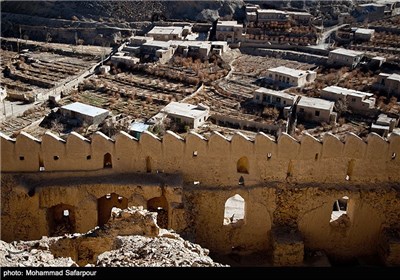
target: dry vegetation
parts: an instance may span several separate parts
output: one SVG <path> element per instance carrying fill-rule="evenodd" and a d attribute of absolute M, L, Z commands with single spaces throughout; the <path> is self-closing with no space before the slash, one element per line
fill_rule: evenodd
<path fill-rule="evenodd" d="M 271 57 L 266 57 L 247 55 L 243 54 L 238 58 L 237 58 L 233 64 L 234 70 L 234 74 L 240 75 L 244 75 L 255 78 L 258 78 L 266 75 L 266 69 L 280 66 L 284 66 L 300 70 L 308 70 L 316 65 L 293 61 L 287 60 Z"/>
<path fill-rule="evenodd" d="M 168 64 L 137 64 L 130 69 L 133 71 L 143 73 L 161 78 L 166 78 L 166 79 L 191 85 L 197 85 L 201 83 L 209 83 L 227 75 L 231 67 L 223 61 L 220 57 L 214 55 L 207 61 L 203 62 L 199 59 L 194 59 L 190 57 L 185 58 L 180 56 L 174 56 Z"/>
<path fill-rule="evenodd" d="M 148 75 L 136 75 L 126 72 L 122 72 L 115 75 L 96 76 L 86 81 L 80 85 L 78 91 L 73 92 L 71 95 L 61 101 L 61 104 L 65 104 L 78 101 L 90 105 L 104 108 L 110 110 L 114 114 L 120 114 L 129 115 L 135 119 L 140 118 L 147 119 L 158 113 L 161 108 L 172 101 L 180 101 L 195 91 L 196 87 L 192 86 L 188 86 L 182 83 L 172 82 L 165 79 L 152 77 Z"/>
<path fill-rule="evenodd" d="M 33 107 L 25 111 L 22 116 L 14 117 L 1 121 L 0 126 L 0 131 L 5 134 L 10 136 L 15 137 L 23 130 L 30 133 L 32 136 L 40 138 L 45 133 L 45 129 L 41 129 L 36 122 L 39 121 L 47 115 L 50 111 L 46 103 L 42 105 Z"/>
<path fill-rule="evenodd" d="M 391 17 L 382 19 L 374 22 L 373 23 L 374 26 L 379 26 L 389 28 L 393 28 L 400 29 L 400 15 L 398 15 Z"/>
<path fill-rule="evenodd" d="M 247 29 L 246 39 L 249 40 L 263 41 L 267 41 L 280 44 L 289 43 L 298 45 L 302 45 L 315 44 L 317 40 L 318 36 L 317 31 L 315 27 L 311 26 L 302 25 L 290 22 L 282 23 L 274 21 L 262 23 L 257 26 L 253 23 L 250 23 Z"/>
<path fill-rule="evenodd" d="M 22 100 L 26 101 L 34 99 L 35 95 L 45 93 L 56 85 L 64 82 L 83 72 L 86 68 L 95 63 L 95 61 L 73 57 L 64 56 L 51 53 L 41 52 L 33 52 L 21 55 L 9 51 L 1 50 L 2 61 L 1 64 L 1 72 L 2 85 L 6 87 L 10 99 Z"/>
<path fill-rule="evenodd" d="M 348 67 L 343 67 L 339 69 L 331 68 L 322 68 L 317 71 L 318 74 L 316 80 L 312 83 L 302 88 L 290 88 L 288 91 L 292 93 L 314 97 L 319 97 L 320 91 L 324 88 L 328 86 L 333 86 L 333 85 L 355 90 L 374 93 L 378 93 L 371 87 L 376 81 L 376 76 L 374 72 L 370 71 L 365 71 L 359 68 L 354 69 L 350 71 Z"/>

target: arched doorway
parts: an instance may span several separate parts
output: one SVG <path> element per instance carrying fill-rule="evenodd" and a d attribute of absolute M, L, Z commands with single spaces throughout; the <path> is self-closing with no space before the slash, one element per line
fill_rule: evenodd
<path fill-rule="evenodd" d="M 156 212 L 158 214 L 157 217 L 157 223 L 159 227 L 164 228 L 168 228 L 168 203 L 164 195 L 162 195 L 162 196 L 151 199 L 147 202 L 147 210 L 152 212 Z"/>
<path fill-rule="evenodd" d="M 102 226 L 107 223 L 111 216 L 111 211 L 113 207 L 121 208 L 122 209 L 126 209 L 128 206 L 128 199 L 115 193 L 110 193 L 112 194 L 107 194 L 104 196 L 98 199 L 97 207 L 98 209 L 98 226 Z"/>
<path fill-rule="evenodd" d="M 112 168 L 112 157 L 110 153 L 106 153 L 104 156 L 103 164 L 103 168 Z"/>
<path fill-rule="evenodd" d="M 48 236 L 60 236 L 65 234 L 74 233 L 76 228 L 75 215 L 75 209 L 72 205 L 66 204 L 61 203 L 52 207 L 47 210 L 48 232 Z"/>
<path fill-rule="evenodd" d="M 348 209 L 349 197 L 347 196 L 343 196 L 343 197 L 335 201 L 333 204 L 331 216 L 330 223 L 332 223 L 340 219 L 343 215 L 348 216 Z"/>
<path fill-rule="evenodd" d="M 239 194 L 235 194 L 235 195 L 227 199 L 226 204 L 225 202 L 224 216 L 223 225 L 236 224 L 234 223 L 244 222 L 245 214 L 245 200 Z"/>

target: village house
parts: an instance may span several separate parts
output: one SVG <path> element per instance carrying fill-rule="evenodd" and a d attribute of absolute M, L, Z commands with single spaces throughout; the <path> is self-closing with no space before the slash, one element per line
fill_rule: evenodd
<path fill-rule="evenodd" d="M 385 114 L 380 114 L 377 119 L 376 122 L 371 125 L 371 132 L 375 132 L 384 137 L 387 137 L 389 133 L 393 131 L 395 127 L 399 125 L 399 119 L 394 118 L 389 116 Z"/>
<path fill-rule="evenodd" d="M 299 24 L 307 24 L 311 22 L 312 16 L 311 14 L 306 12 L 292 11 L 285 11 L 273 9 L 260 9 L 260 5 L 255 5 L 248 4 L 246 7 L 246 22 L 254 22 L 258 21 L 260 23 L 276 21 L 277 22 L 286 22 L 290 20 Z"/>
<path fill-rule="evenodd" d="M 261 8 L 260 7 L 259 5 L 250 4 L 246 4 L 245 9 L 246 17 L 246 21 L 249 22 L 255 22 L 257 19 L 257 10 Z"/>
<path fill-rule="evenodd" d="M 369 21 L 371 21 L 381 19 L 385 16 L 385 13 L 386 5 L 374 3 L 367 3 L 365 4 L 360 4 L 356 7 L 356 11 L 357 11 L 359 15 L 358 17 L 359 21 L 363 21 L 367 19 Z"/>
<path fill-rule="evenodd" d="M 316 78 L 316 72 L 308 70 L 307 71 L 303 70 L 298 70 L 290 68 L 284 66 L 280 66 L 275 68 L 271 68 L 267 70 L 267 76 L 265 77 L 267 81 L 275 82 L 279 82 L 281 84 L 285 86 L 290 86 L 301 87 L 309 83 L 312 83 Z"/>
<path fill-rule="evenodd" d="M 330 86 L 322 89 L 320 94 L 321 98 L 336 102 L 340 100 L 347 104 L 348 109 L 358 113 L 367 113 L 374 109 L 376 100 L 373 96 L 373 94 L 354 90 L 336 86 Z"/>
<path fill-rule="evenodd" d="M 147 36 L 153 37 L 155 41 L 156 40 L 161 41 L 178 40 L 182 40 L 184 36 L 183 37 L 184 28 L 179 26 L 155 26 L 154 28 L 147 33 Z"/>
<path fill-rule="evenodd" d="M 356 67 L 360 62 L 364 55 L 364 53 L 362 52 L 340 48 L 339 48 L 329 52 L 328 63 L 334 65 L 344 66 L 348 66 L 352 69 Z"/>
<path fill-rule="evenodd" d="M 312 15 L 309 13 L 305 12 L 287 11 L 287 13 L 292 21 L 294 21 L 297 23 L 306 24 L 310 23 L 312 19 Z"/>
<path fill-rule="evenodd" d="M 171 118 L 175 123 L 182 125 L 187 125 L 191 128 L 196 128 L 204 124 L 204 122 L 208 119 L 210 110 L 208 106 L 202 104 L 196 105 L 186 103 L 172 102 L 167 105 L 157 114 L 148 120 L 146 123 L 151 125 L 159 123 L 163 121 L 167 117 Z"/>
<path fill-rule="evenodd" d="M 326 122 L 324 123 L 336 122 L 336 114 L 333 110 L 334 106 L 334 102 L 329 101 L 318 98 L 316 98 L 301 96 L 300 99 L 296 105 L 296 111 L 297 117 L 302 121 L 320 122 L 319 123 Z"/>
<path fill-rule="evenodd" d="M 216 36 L 217 40 L 222 41 L 226 41 L 229 43 L 236 43 L 242 41 L 243 35 L 243 25 L 238 23 L 237 21 L 221 21 L 217 23 L 216 32 Z"/>
<path fill-rule="evenodd" d="M 283 21 L 285 22 L 289 20 L 289 15 L 284 11 L 272 9 L 258 9 L 257 12 L 257 21 L 260 23 L 274 21 Z"/>
<path fill-rule="evenodd" d="M 202 59 L 204 60 L 208 58 L 211 50 L 211 46 L 212 45 L 207 42 L 201 41 L 184 41 L 180 42 L 176 42 L 177 46 L 176 53 L 183 55 L 185 57 L 190 57 Z M 173 46 L 173 44 L 171 41 L 171 46 Z"/>
<path fill-rule="evenodd" d="M 112 64 L 117 65 L 120 63 L 125 65 L 128 66 L 132 66 L 140 62 L 140 59 L 138 58 L 127 55 L 126 54 L 125 52 L 117 52 L 113 56 L 112 55 L 110 60 Z"/>
<path fill-rule="evenodd" d="M 380 73 L 378 77 L 378 81 L 377 82 L 379 87 L 383 88 L 390 94 L 392 94 L 398 97 L 400 97 L 400 75 L 398 74 L 394 74 Z"/>
<path fill-rule="evenodd" d="M 264 105 L 270 105 L 275 107 L 280 108 L 291 106 L 296 102 L 297 96 L 295 95 L 289 94 L 282 91 L 277 91 L 265 88 L 260 88 L 256 90 L 255 89 L 253 96 L 253 102 Z"/>
<path fill-rule="evenodd" d="M 129 38 L 130 45 L 135 46 L 140 46 L 147 42 L 155 40 L 154 39 L 153 37 L 139 36 L 133 36 Z"/>
<path fill-rule="evenodd" d="M 211 44 L 211 52 L 216 54 L 221 55 L 227 51 L 229 50 L 229 46 L 228 46 L 227 42 L 223 41 L 212 41 Z"/>
<path fill-rule="evenodd" d="M 89 105 L 78 102 L 75 102 L 61 107 L 60 110 L 61 115 L 69 119 L 73 119 L 77 120 L 80 124 L 84 124 L 90 125 L 94 124 L 98 125 L 99 124 L 106 119 L 109 114 L 109 111 L 104 109 Z"/>
<path fill-rule="evenodd" d="M 154 40 L 152 41 L 148 41 L 140 46 L 140 55 L 145 59 L 149 59 L 153 61 L 157 61 L 161 63 L 165 63 L 169 61 L 172 57 L 174 53 L 174 48 L 172 48 L 170 43 L 169 42 L 159 41 Z"/>
<path fill-rule="evenodd" d="M 356 28 L 356 29 L 354 32 L 354 39 L 358 41 L 369 41 L 374 37 L 375 31 L 374 29 L 362 28 Z"/>

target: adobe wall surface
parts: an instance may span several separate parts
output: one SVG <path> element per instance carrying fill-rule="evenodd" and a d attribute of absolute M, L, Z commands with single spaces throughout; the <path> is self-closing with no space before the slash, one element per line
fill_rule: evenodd
<path fill-rule="evenodd" d="M 367 143 L 354 134 L 349 133 L 344 143 L 331 134 L 325 134 L 324 140 L 321 142 L 309 135 L 305 135 L 300 143 L 287 134 L 282 134 L 276 142 L 260 132 L 253 141 L 238 133 L 229 141 L 217 132 L 207 139 L 191 132 L 184 140 L 172 132 L 168 132 L 162 140 L 147 132 L 143 133 L 139 141 L 123 132 L 117 135 L 115 142 L 101 133 L 96 133 L 91 141 L 73 133 L 64 141 L 49 133 L 44 136 L 42 142 L 22 132 L 15 140 L 1 134 L 1 172 L 36 172 L 42 167 L 47 171 L 99 170 L 105 168 L 106 158 L 110 159 L 113 172 L 153 172 L 178 173 L 182 175 L 185 182 L 199 181 L 203 185 L 215 187 L 238 185 L 239 180 L 242 176 L 247 187 L 270 181 L 288 182 L 306 182 L 333 183 L 350 181 L 355 182 L 400 182 L 400 135 L 392 133 L 388 141 L 373 133 L 369 135 Z M 240 158 L 245 158 L 244 172 L 237 172 Z"/>
<path fill-rule="evenodd" d="M 69 206 L 75 218 L 75 231 L 82 233 L 89 231 L 98 225 L 98 220 L 100 209 L 100 199 L 109 194 L 116 194 L 128 200 L 127 206 L 142 206 L 147 207 L 147 203 L 150 199 L 163 196 L 173 205 L 168 210 L 172 212 L 172 207 L 181 204 L 181 198 L 180 189 L 176 189 L 177 181 L 176 177 L 164 174 L 159 176 L 155 175 L 114 175 L 109 172 L 94 172 L 90 173 L 74 173 L 32 174 L 2 174 L 1 183 L 1 206 L 2 214 L 1 218 L 2 224 L 1 239 L 8 241 L 20 239 L 25 240 L 37 239 L 50 234 L 49 221 L 49 210 L 53 207 L 61 204 Z M 102 205 L 105 211 L 111 212 L 112 206 L 123 208 L 117 201 L 108 205 Z"/>
<path fill-rule="evenodd" d="M 233 252 L 243 254 L 261 251 L 270 256 L 273 250 L 272 229 L 282 227 L 298 231 L 303 241 L 305 249 L 316 250 L 323 250 L 330 256 L 346 258 L 378 254 L 382 229 L 398 229 L 400 220 L 400 184 L 365 184 L 353 185 L 349 182 L 344 184 L 294 184 L 273 182 L 254 187 L 238 186 L 227 188 L 206 187 L 180 184 L 180 179 L 173 175 L 159 174 L 112 175 L 112 173 L 93 171 L 82 174 L 76 171 L 75 178 L 71 178 L 74 173 L 57 172 L 48 174 L 36 173 L 3 174 L 2 179 L 2 234 L 1 239 L 8 241 L 21 239 L 26 240 L 36 239 L 49 234 L 48 213 L 52 207 L 62 204 L 70 205 L 74 212 L 76 232 L 85 232 L 98 225 L 98 216 L 101 209 L 100 198 L 110 193 L 126 198 L 129 206 L 146 206 L 150 200 L 164 196 L 167 202 L 168 227 L 188 236 L 194 241 L 216 253 L 228 254 Z M 245 216 L 243 221 L 235 224 L 223 225 L 225 201 L 236 194 L 241 195 L 245 202 Z M 330 223 L 333 203 L 344 195 L 349 197 L 348 210 L 347 214 L 349 222 L 345 224 Z M 285 263 L 285 255 L 280 254 L 280 262 Z M 35 193 L 29 192 L 34 187 Z"/>
<path fill-rule="evenodd" d="M 239 134 L 230 141 L 215 133 L 209 140 L 190 133 L 185 140 L 169 132 L 162 141 L 148 133 L 143 134 L 139 141 L 121 132 L 114 141 L 100 134 L 96 134 L 91 142 L 73 133 L 65 142 L 47 133 L 41 142 L 21 132 L 16 140 L 1 136 L 1 180 L 2 240 L 9 241 L 19 239 L 37 239 L 50 233 L 49 210 L 58 205 L 67 205 L 73 212 L 75 231 L 84 232 L 98 225 L 100 216 L 109 211 L 112 206 L 118 206 L 117 198 L 129 206 L 161 206 L 166 211 L 168 227 L 188 236 L 198 243 L 217 253 L 239 253 L 264 252 L 270 255 L 272 250 L 281 248 L 324 250 L 327 254 L 346 258 L 378 254 L 383 239 L 382 234 L 386 229 L 399 230 L 400 218 L 400 168 L 398 156 L 400 152 L 400 136 L 393 133 L 388 142 L 375 134 L 370 134 L 367 143 L 350 133 L 344 144 L 328 133 L 321 143 L 307 134 L 300 143 L 287 135 L 282 135 L 276 143 L 263 134 L 258 134 L 254 142 Z M 245 220 L 224 226 L 225 201 L 238 193 L 245 201 Z M 298 232 L 302 239 L 296 248 L 283 242 L 273 245 L 271 233 L 274 228 L 288 228 Z M 334 202 L 345 196 L 349 197 L 347 215 L 336 222 L 330 222 Z M 275 255 L 281 264 L 294 262 L 277 251 Z M 114 197 L 106 204 L 101 202 L 108 193 Z M 381 253 L 394 260 L 396 253 Z M 111 158 L 112 167 L 104 164 Z M 390 243 L 386 248 L 398 248 Z M 40 166 L 44 167 L 45 171 L 39 171 Z"/>

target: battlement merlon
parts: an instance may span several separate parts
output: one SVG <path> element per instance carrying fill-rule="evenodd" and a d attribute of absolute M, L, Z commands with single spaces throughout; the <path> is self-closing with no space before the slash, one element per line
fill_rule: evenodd
<path fill-rule="evenodd" d="M 393 132 L 387 141 L 375 133 L 369 134 L 366 142 L 353 133 L 348 133 L 344 142 L 328 132 L 321 141 L 306 133 L 300 142 L 284 132 L 276 142 L 263 133 L 258 133 L 253 141 L 239 133 L 235 134 L 230 141 L 219 133 L 215 133 L 208 139 L 194 133 L 189 133 L 185 139 L 168 130 L 162 140 L 149 132 L 144 132 L 139 140 L 122 131 L 113 140 L 99 132 L 94 134 L 91 141 L 76 133 L 71 133 L 66 141 L 47 131 L 41 141 L 22 131 L 14 140 L 0 132 L 1 144 L 1 172 L 86 171 L 107 168 L 119 173 L 140 172 L 180 173 L 186 183 L 199 182 L 203 185 L 215 186 L 258 185 L 269 181 L 288 182 L 342 182 L 346 181 L 361 182 L 400 182 L 400 135 Z"/>

